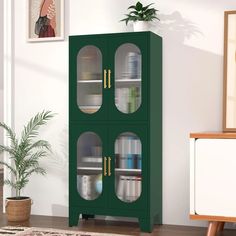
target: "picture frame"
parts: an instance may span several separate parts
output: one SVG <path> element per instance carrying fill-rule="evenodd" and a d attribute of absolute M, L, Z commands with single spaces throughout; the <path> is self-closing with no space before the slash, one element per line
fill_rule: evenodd
<path fill-rule="evenodd" d="M 27 40 L 29 42 L 53 41 L 64 40 L 64 0 L 26 0 L 27 2 Z"/>
<path fill-rule="evenodd" d="M 224 78 L 223 101 L 223 132 L 236 132 L 236 33 L 235 35 L 236 29 L 236 10 L 232 11 L 225 11 L 224 16 Z"/>

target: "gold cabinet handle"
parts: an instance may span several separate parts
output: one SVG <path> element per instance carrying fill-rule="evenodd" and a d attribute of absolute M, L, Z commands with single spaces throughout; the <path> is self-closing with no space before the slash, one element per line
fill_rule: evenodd
<path fill-rule="evenodd" d="M 111 157 L 108 157 L 108 176 L 111 176 Z"/>
<path fill-rule="evenodd" d="M 104 81 L 103 80 L 104 84 L 104 89 L 108 88 L 107 87 L 107 81 L 106 77 L 107 73 L 106 69 L 104 69 L 104 79 L 103 77 Z"/>
<path fill-rule="evenodd" d="M 107 169 L 106 165 L 107 157 L 104 157 L 104 176 L 107 176 Z"/>
<path fill-rule="evenodd" d="M 108 88 L 111 88 L 111 70 L 109 68 L 108 73 Z"/>

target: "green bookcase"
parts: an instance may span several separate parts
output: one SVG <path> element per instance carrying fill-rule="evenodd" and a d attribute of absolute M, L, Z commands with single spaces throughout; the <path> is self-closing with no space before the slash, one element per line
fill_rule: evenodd
<path fill-rule="evenodd" d="M 86 218 L 98 215 L 133 217 L 138 218 L 141 230 L 145 232 L 151 232 L 154 223 L 161 224 L 162 220 L 162 39 L 158 36 L 151 32 L 133 32 L 131 33 L 123 33 L 73 36 L 69 36 L 69 225 L 74 226 L 78 224 L 80 214 Z"/>

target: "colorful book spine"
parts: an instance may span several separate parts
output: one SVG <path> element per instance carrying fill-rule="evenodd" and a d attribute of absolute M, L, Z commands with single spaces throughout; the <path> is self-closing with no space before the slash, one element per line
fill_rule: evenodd
<path fill-rule="evenodd" d="M 134 161 L 133 154 L 132 150 L 133 152 L 133 147 L 134 139 L 131 137 L 127 137 L 127 148 L 126 152 L 127 150 L 126 156 L 127 154 L 127 168 L 129 169 L 133 169 L 134 167 Z"/>

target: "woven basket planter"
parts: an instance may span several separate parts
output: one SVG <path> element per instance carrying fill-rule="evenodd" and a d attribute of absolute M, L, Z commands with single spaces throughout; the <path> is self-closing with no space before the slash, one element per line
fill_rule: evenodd
<path fill-rule="evenodd" d="M 32 200 L 28 197 L 13 198 L 13 197 L 11 198 L 7 198 L 6 201 L 5 207 L 8 221 L 16 222 L 20 222 L 29 220 L 31 209 Z"/>

